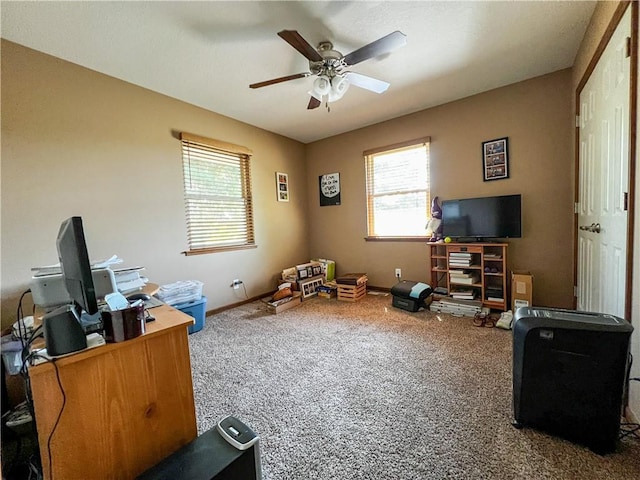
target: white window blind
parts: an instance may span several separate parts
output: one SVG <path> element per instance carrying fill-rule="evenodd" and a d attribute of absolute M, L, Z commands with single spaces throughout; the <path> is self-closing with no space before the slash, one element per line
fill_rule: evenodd
<path fill-rule="evenodd" d="M 181 133 L 188 246 L 187 255 L 234 249 L 255 247 L 251 188 L 250 165 L 251 151 L 243 147 L 184 133 Z"/>
<path fill-rule="evenodd" d="M 366 175 L 368 237 L 373 239 L 378 238 L 426 237 L 426 225 L 430 216 L 429 144 L 431 139 L 428 137 L 364 152 Z"/>

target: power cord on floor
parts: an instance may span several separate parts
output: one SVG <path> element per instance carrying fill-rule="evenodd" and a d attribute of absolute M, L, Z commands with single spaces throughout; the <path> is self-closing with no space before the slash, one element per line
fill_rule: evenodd
<path fill-rule="evenodd" d="M 630 423 L 624 422 L 620 424 L 620 430 L 619 439 L 622 439 L 626 437 L 631 437 L 640 440 L 640 424 L 636 423 Z"/>
<path fill-rule="evenodd" d="M 640 440 L 640 424 L 631 422 L 622 422 L 620 425 L 620 429 L 619 438 L 620 440 L 626 437 L 634 438 Z M 628 381 L 627 384 L 632 381 L 640 382 L 640 377 L 633 377 L 629 378 L 629 376 L 633 362 L 633 357 L 631 353 L 629 353 L 629 358 L 627 374 Z"/>

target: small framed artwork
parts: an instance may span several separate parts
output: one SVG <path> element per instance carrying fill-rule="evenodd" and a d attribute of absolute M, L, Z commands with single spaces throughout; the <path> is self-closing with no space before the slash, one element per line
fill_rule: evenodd
<path fill-rule="evenodd" d="M 288 174 L 280 172 L 276 172 L 277 201 L 282 202 L 289 202 L 289 196 L 290 198 L 289 189 L 288 178 Z"/>
<path fill-rule="evenodd" d="M 332 173 L 319 176 L 320 206 L 340 205 L 341 200 L 340 181 L 339 173 Z"/>
<path fill-rule="evenodd" d="M 482 142 L 483 162 L 483 169 L 484 181 L 509 178 L 508 157 L 508 137 Z"/>

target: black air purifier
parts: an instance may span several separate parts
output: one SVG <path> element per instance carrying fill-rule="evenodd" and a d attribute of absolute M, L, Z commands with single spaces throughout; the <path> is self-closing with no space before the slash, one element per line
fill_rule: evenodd
<path fill-rule="evenodd" d="M 178 479 L 193 480 L 261 480 L 262 476 L 259 443 L 259 437 L 245 424 L 233 416 L 227 416 L 218 422 L 217 426 L 204 433 L 153 467 L 138 476 L 136 480 L 174 480 Z"/>
<path fill-rule="evenodd" d="M 531 426 L 584 445 L 601 455 L 615 450 L 619 433 L 623 393 L 627 370 L 630 336 L 633 328 L 626 320 L 610 315 L 557 309 L 523 307 L 515 312 L 513 324 L 513 394 L 515 427 Z"/>

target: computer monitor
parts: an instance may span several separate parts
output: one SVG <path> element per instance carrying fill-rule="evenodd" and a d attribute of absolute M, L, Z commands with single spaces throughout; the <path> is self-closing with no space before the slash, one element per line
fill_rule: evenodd
<path fill-rule="evenodd" d="M 71 217 L 63 222 L 60 227 L 56 242 L 61 268 L 64 285 L 73 303 L 58 308 L 43 317 L 43 330 L 48 356 L 58 356 L 82 350 L 87 348 L 85 333 L 88 325 L 101 325 L 97 301 L 89 257 L 87 251 L 81 217 Z"/>
<path fill-rule="evenodd" d="M 66 289 L 75 305 L 78 319 L 83 311 L 91 315 L 98 313 L 98 306 L 89 257 L 86 245 L 82 221 L 81 217 L 75 216 L 66 220 L 61 224 L 57 238 L 56 245 L 61 266 L 62 274 Z"/>

